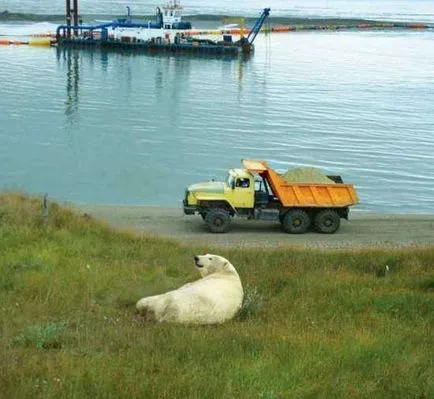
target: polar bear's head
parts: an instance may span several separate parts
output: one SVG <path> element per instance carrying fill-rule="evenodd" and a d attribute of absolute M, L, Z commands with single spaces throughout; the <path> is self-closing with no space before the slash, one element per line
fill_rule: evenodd
<path fill-rule="evenodd" d="M 237 274 L 237 273 L 234 267 L 228 260 L 221 256 L 217 255 L 209 254 L 199 255 L 194 256 L 195 264 L 199 271 L 202 277 L 215 273 L 226 273 Z"/>

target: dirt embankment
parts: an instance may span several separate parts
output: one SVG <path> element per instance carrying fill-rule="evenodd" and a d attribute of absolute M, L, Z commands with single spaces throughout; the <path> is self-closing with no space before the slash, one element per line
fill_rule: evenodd
<path fill-rule="evenodd" d="M 211 234 L 200 217 L 183 215 L 182 209 L 139 206 L 135 207 L 96 205 L 83 205 L 75 207 L 81 212 L 86 213 L 96 218 L 104 220 L 116 227 L 129 228 L 144 233 L 162 237 L 170 237 L 185 245 L 191 245 L 217 247 L 279 247 L 288 246 L 304 248 L 327 249 L 391 248 L 406 247 L 420 247 L 434 245 L 434 215 L 380 215 L 352 212 L 349 221 L 342 220 L 341 227 L 334 235 L 325 235 L 312 232 L 301 235 L 291 235 L 283 232 L 279 223 L 263 221 L 249 221 L 242 219 L 234 219 L 229 232 L 225 234 Z"/>

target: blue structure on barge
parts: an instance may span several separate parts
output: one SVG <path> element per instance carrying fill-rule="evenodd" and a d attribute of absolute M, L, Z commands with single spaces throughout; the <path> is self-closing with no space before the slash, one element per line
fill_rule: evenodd
<path fill-rule="evenodd" d="M 191 23 L 182 21 L 182 7 L 179 0 L 169 0 L 161 9 L 157 6 L 156 20 L 143 23 L 132 20 L 129 6 L 127 17 L 110 22 L 96 25 L 84 25 L 79 22 L 78 13 L 78 0 L 73 0 L 73 7 L 71 7 L 71 0 L 66 0 L 66 24 L 58 26 L 56 33 L 56 41 L 58 46 L 62 46 L 78 48 L 100 48 L 118 50 L 129 50 L 149 52 L 187 53 L 227 55 L 250 54 L 254 49 L 253 43 L 271 9 L 265 8 L 246 38 L 242 35 L 239 40 L 233 41 L 231 35 L 224 35 L 222 41 L 194 38 L 191 34 Z"/>

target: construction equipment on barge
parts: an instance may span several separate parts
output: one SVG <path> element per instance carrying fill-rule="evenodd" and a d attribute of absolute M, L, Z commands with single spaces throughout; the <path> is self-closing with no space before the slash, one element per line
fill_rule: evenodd
<path fill-rule="evenodd" d="M 178 0 L 167 1 L 162 10 L 158 7 L 155 21 L 141 22 L 134 22 L 131 17 L 130 9 L 128 6 L 128 16 L 111 22 L 94 25 L 84 25 L 80 22 L 78 14 L 78 0 L 73 0 L 73 7 L 71 7 L 71 0 L 66 0 L 66 24 L 58 26 L 56 33 L 56 42 L 57 46 L 81 48 L 100 48 L 118 50 L 128 50 L 152 52 L 211 54 L 233 55 L 244 54 L 251 54 L 254 50 L 253 42 L 270 12 L 270 8 L 265 8 L 246 38 L 242 34 L 237 41 L 231 34 L 223 34 L 223 40 L 218 41 L 195 38 L 189 22 L 181 21 L 182 6 Z"/>

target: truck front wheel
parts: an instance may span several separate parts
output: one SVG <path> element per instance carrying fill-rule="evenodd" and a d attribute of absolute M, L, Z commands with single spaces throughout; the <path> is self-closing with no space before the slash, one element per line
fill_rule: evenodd
<path fill-rule="evenodd" d="M 205 220 L 209 228 L 212 233 L 224 233 L 228 231 L 231 219 L 230 215 L 226 210 L 217 208 L 213 208 L 206 213 Z"/>
<path fill-rule="evenodd" d="M 293 209 L 295 210 L 290 210 L 283 215 L 282 221 L 282 225 L 285 232 L 292 234 L 302 234 L 307 232 L 311 223 L 310 217 L 306 211 L 299 209 Z"/>
<path fill-rule="evenodd" d="M 314 223 L 316 231 L 320 233 L 327 234 L 333 234 L 339 229 L 340 225 L 340 216 L 335 210 L 331 209 L 324 209 L 316 215 Z"/>

